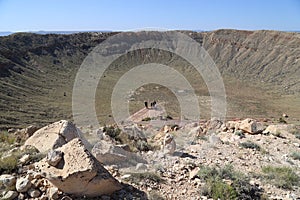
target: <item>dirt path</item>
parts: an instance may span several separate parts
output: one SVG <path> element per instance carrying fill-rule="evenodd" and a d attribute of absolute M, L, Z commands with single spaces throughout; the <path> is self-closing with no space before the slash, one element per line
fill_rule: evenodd
<path fill-rule="evenodd" d="M 128 118 L 128 121 L 132 121 L 136 123 L 139 122 L 140 122 L 144 119 L 149 117 L 150 118 L 152 119 L 153 118 L 164 115 L 166 112 L 164 108 L 162 103 L 159 103 L 161 104 L 157 104 L 154 108 L 144 108 L 138 111 L 132 115 Z"/>

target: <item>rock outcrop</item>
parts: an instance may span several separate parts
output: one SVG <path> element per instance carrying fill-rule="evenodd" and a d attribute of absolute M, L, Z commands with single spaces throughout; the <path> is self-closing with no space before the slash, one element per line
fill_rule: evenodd
<path fill-rule="evenodd" d="M 54 150 L 50 150 L 47 155 L 46 159 L 47 159 L 48 164 L 54 167 L 56 167 L 61 160 L 62 160 L 63 154 L 61 151 Z"/>
<path fill-rule="evenodd" d="M 25 146 L 33 146 L 39 150 L 41 152 L 45 153 L 49 151 L 51 149 L 55 149 L 62 146 L 68 142 L 75 138 L 80 138 L 84 143 L 87 147 L 89 145 L 87 141 L 82 138 L 82 134 L 80 130 L 75 127 L 75 125 L 70 122 L 65 120 L 60 120 L 62 121 L 59 121 L 44 127 L 35 132 L 31 137 L 27 139 L 24 145 Z"/>
<path fill-rule="evenodd" d="M 294 129 L 294 126 L 293 125 L 283 124 L 271 124 L 273 125 L 269 125 L 263 132 L 265 134 L 270 134 L 283 136 L 288 134 L 288 133 Z"/>
<path fill-rule="evenodd" d="M 240 122 L 240 123 L 238 127 L 239 129 L 251 134 L 253 134 L 262 133 L 265 128 L 263 124 L 259 122 L 258 122 L 255 120 L 248 118 L 244 120 Z"/>
<path fill-rule="evenodd" d="M 167 133 L 164 138 L 163 145 L 163 153 L 166 154 L 173 155 L 176 149 L 176 145 L 173 135 Z"/>
<path fill-rule="evenodd" d="M 138 163 L 145 163 L 145 162 L 142 158 L 135 154 L 131 152 L 124 150 L 121 146 L 113 144 L 104 140 L 102 140 L 97 143 L 93 146 L 92 153 L 100 163 L 107 165 L 117 165 L 121 167 L 128 166 L 132 166 L 137 164 Z"/>
<path fill-rule="evenodd" d="M 66 193 L 71 194 L 78 196 L 82 196 L 93 197 L 105 194 L 111 194 L 117 190 L 121 189 L 121 184 L 109 174 L 109 173 L 89 152 L 85 147 L 83 143 L 80 139 L 76 138 L 56 150 L 63 152 L 63 157 L 56 167 L 49 165 L 46 159 L 43 160 L 35 164 L 35 168 L 41 172 L 50 182 L 60 190 Z"/>

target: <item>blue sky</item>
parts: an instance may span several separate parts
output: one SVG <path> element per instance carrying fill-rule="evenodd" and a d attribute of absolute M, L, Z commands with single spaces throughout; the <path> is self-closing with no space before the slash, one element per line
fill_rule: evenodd
<path fill-rule="evenodd" d="M 212 30 L 224 28 L 255 30 L 261 29 L 282 30 L 287 31 L 300 30 L 300 0 L 0 0 L 0 31 L 36 31 L 43 30 L 47 31 L 80 30 L 127 30 L 149 28 L 176 29 L 205 30 Z"/>

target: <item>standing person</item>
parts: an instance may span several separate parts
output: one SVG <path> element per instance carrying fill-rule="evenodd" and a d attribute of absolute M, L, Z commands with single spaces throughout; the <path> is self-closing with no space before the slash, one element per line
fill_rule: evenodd
<path fill-rule="evenodd" d="M 146 100 L 144 103 L 146 108 L 148 109 L 148 102 Z"/>

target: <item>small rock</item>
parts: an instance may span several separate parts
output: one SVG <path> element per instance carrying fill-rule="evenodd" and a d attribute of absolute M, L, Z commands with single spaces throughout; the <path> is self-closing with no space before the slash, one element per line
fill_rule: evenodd
<path fill-rule="evenodd" d="M 256 181 L 255 180 L 251 180 L 248 182 L 252 185 L 256 185 Z"/>
<path fill-rule="evenodd" d="M 18 200 L 24 200 L 25 198 L 25 194 L 21 193 L 19 193 L 18 198 Z"/>
<path fill-rule="evenodd" d="M 215 134 L 211 134 L 208 139 L 209 139 L 209 143 L 213 145 L 222 144 L 222 142 L 220 138 L 216 135 Z"/>
<path fill-rule="evenodd" d="M 60 199 L 62 200 L 72 200 L 72 198 L 68 196 L 65 196 Z"/>
<path fill-rule="evenodd" d="M 147 168 L 147 166 L 143 163 L 138 163 L 136 166 L 136 170 L 140 171 L 141 170 L 146 170 Z"/>
<path fill-rule="evenodd" d="M 27 163 L 30 159 L 30 155 L 28 154 L 26 154 L 22 156 L 19 160 L 20 163 L 23 164 Z"/>
<path fill-rule="evenodd" d="M 189 131 L 188 135 L 195 136 L 195 137 L 198 136 L 203 136 L 204 135 L 202 127 L 198 126 L 193 128 Z"/>
<path fill-rule="evenodd" d="M 41 192 L 39 190 L 31 188 L 32 189 L 27 190 L 29 191 L 27 192 L 30 197 L 35 198 L 39 197 L 41 194 Z"/>
<path fill-rule="evenodd" d="M 13 133 L 17 131 L 17 130 L 13 128 L 9 128 L 11 129 L 8 129 L 8 133 Z"/>
<path fill-rule="evenodd" d="M 126 179 L 132 176 L 129 174 L 125 174 L 120 178 L 122 179 Z"/>
<path fill-rule="evenodd" d="M 170 134 L 166 134 L 164 138 L 163 145 L 163 150 L 164 154 L 168 154 L 173 155 L 176 149 L 176 143 L 173 136 Z"/>
<path fill-rule="evenodd" d="M 42 174 L 37 172 L 33 174 L 33 178 L 36 179 L 40 179 L 42 176 Z"/>
<path fill-rule="evenodd" d="M 50 150 L 47 155 L 46 160 L 47 158 L 47 163 L 52 166 L 55 167 L 56 167 L 61 160 L 63 156 L 63 153 L 61 151 L 55 150 Z"/>
<path fill-rule="evenodd" d="M 299 148 L 300 146 L 300 144 L 298 143 L 293 143 L 294 146 Z"/>
<path fill-rule="evenodd" d="M 206 125 L 208 128 L 208 130 L 214 130 L 214 131 L 220 128 L 221 128 L 221 127 L 223 123 L 221 120 L 215 117 L 213 117 L 213 118 L 209 120 L 206 124 Z"/>
<path fill-rule="evenodd" d="M 194 168 L 194 169 L 190 171 L 189 175 L 189 179 L 193 179 L 197 177 L 199 170 L 200 170 L 199 167 L 198 167 Z"/>
<path fill-rule="evenodd" d="M 28 138 L 33 135 L 34 132 L 38 130 L 39 129 L 35 126 L 31 125 L 32 126 L 28 126 L 25 130 L 26 137 Z"/>
<path fill-rule="evenodd" d="M 285 112 L 284 114 L 283 112 L 282 117 L 288 118 L 288 116 Z"/>
<path fill-rule="evenodd" d="M 48 200 L 48 196 L 46 194 L 42 194 L 41 198 L 40 196 L 39 199 L 40 200 Z"/>
<path fill-rule="evenodd" d="M 27 192 L 31 186 L 31 181 L 29 177 L 27 175 L 26 177 L 22 177 L 18 179 L 17 178 L 16 185 L 16 190 L 19 192 Z"/>
<path fill-rule="evenodd" d="M 102 197 L 101 195 L 101 200 L 110 200 L 112 198 L 108 197 L 110 196 L 104 195 Z"/>
<path fill-rule="evenodd" d="M 4 174 L 0 176 L 0 183 L 7 187 L 11 187 L 12 186 L 16 183 L 16 179 L 15 176 L 7 174 Z"/>
<path fill-rule="evenodd" d="M 186 194 L 187 190 L 188 189 L 184 189 L 181 193 L 182 194 Z"/>
<path fill-rule="evenodd" d="M 6 192 L 4 196 L 1 198 L 4 200 L 12 200 L 16 198 L 17 196 L 18 198 L 18 192 L 14 191 L 9 191 L 7 192 Z"/>
<path fill-rule="evenodd" d="M 118 145 L 115 145 L 121 148 L 126 151 L 129 151 L 130 153 L 130 148 L 128 144 L 122 144 Z"/>
<path fill-rule="evenodd" d="M 54 187 L 51 187 L 49 190 L 49 195 L 50 199 L 54 199 L 55 200 L 59 198 L 58 191 L 59 193 L 58 188 Z"/>

